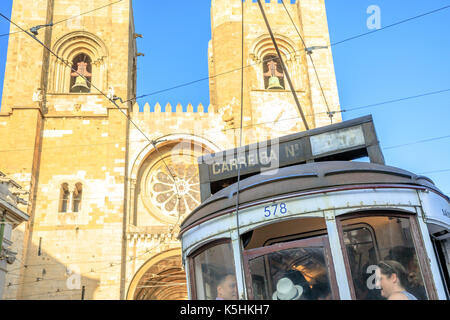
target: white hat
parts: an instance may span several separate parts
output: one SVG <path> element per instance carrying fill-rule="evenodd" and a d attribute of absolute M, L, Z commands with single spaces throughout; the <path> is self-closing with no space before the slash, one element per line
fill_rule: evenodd
<path fill-rule="evenodd" d="M 273 295 L 273 300 L 296 300 L 300 299 L 300 298 L 303 293 L 303 289 L 301 286 L 297 285 L 294 286 L 293 282 L 288 278 L 283 278 L 278 281 L 277 286 L 277 290 Z"/>

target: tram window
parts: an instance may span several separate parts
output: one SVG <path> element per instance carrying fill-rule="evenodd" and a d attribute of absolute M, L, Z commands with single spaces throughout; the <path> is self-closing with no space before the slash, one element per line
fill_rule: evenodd
<path fill-rule="evenodd" d="M 302 218 L 278 222 L 267 225 L 254 230 L 251 234 L 247 234 L 243 236 L 244 246 L 245 250 L 247 250 L 272 245 L 278 243 L 283 243 L 303 239 L 326 235 L 327 231 L 325 220 L 322 218 L 313 217 L 315 218 L 307 217 L 309 218 Z"/>
<path fill-rule="evenodd" d="M 433 244 L 439 264 L 441 275 L 444 281 L 445 289 L 446 287 L 447 299 L 450 298 L 449 294 L 450 284 L 450 278 L 449 274 L 450 268 L 450 239 L 448 238 L 442 240 L 432 239 Z"/>
<path fill-rule="evenodd" d="M 246 273 L 251 277 L 251 298 L 258 300 L 319 300 L 336 298 L 332 293 L 329 274 L 330 274 L 329 267 L 330 263 L 327 259 L 326 248 L 315 245 L 309 246 L 306 240 L 301 240 L 297 242 L 279 244 L 269 247 L 255 249 L 262 253 L 250 258 L 246 264 Z M 292 247 L 296 243 L 300 244 Z"/>
<path fill-rule="evenodd" d="M 194 295 L 197 300 L 237 300 L 238 298 L 233 254 L 231 245 L 229 242 L 211 246 L 192 258 L 191 265 L 193 268 L 195 283 L 194 287 L 195 295 Z"/>
<path fill-rule="evenodd" d="M 411 232 L 411 227 L 409 219 L 405 218 L 382 216 L 371 216 L 344 220 L 341 222 L 343 231 L 343 238 L 346 249 L 346 253 L 355 293 L 357 300 L 380 300 L 388 298 L 393 289 L 385 285 L 384 289 L 377 280 L 376 270 L 380 267 L 376 265 L 382 261 L 394 261 L 393 265 L 397 262 L 401 265 L 399 273 L 404 269 L 405 274 L 405 278 L 400 280 L 400 287 L 413 295 L 420 300 L 424 300 L 428 299 L 424 284 L 423 274 L 420 268 Z"/>

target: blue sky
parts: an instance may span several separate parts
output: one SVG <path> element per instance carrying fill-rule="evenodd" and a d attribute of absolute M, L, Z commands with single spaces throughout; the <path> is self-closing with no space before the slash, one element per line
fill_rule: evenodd
<path fill-rule="evenodd" d="M 337 45 L 332 48 L 341 105 L 343 109 L 347 109 L 450 88 L 450 38 L 448 34 L 450 27 L 450 8 L 358 39 Z M 138 40 L 138 49 L 146 56 L 138 58 L 138 95 L 150 93 L 208 76 L 207 49 L 210 33 L 210 1 L 154 1 L 134 0 L 136 32 L 143 34 L 144 38 Z M 342 113 L 345 120 L 369 114 L 373 115 L 378 135 L 384 150 L 386 163 L 418 173 L 450 169 L 450 138 L 389 149 L 389 147 L 450 135 L 450 92 L 350 112 Z M 326 0 L 329 28 L 332 43 L 369 31 L 366 24 L 369 15 L 365 12 L 370 5 L 377 5 L 381 10 L 381 27 L 448 5 L 448 0 L 419 1 L 397 0 Z M 208 80 L 140 100 L 140 105 L 148 101 L 151 106 L 156 103 L 209 104 Z M 450 171 L 428 174 L 442 191 L 450 195 Z M 3 77 L 7 46 L 7 37 L 0 37 L 0 94 L 3 86 Z M 9 16 L 12 0 L 1 0 L 0 11 Z M 9 29 L 7 21 L 0 21 L 0 34 L 8 33 Z"/>

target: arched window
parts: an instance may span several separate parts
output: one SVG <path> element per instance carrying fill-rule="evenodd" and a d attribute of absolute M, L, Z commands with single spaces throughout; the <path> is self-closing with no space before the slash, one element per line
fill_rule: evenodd
<path fill-rule="evenodd" d="M 82 185 L 81 183 L 77 183 L 73 192 L 73 198 L 72 196 L 73 201 L 72 210 L 74 212 L 79 212 L 81 209 L 82 191 Z"/>
<path fill-rule="evenodd" d="M 92 70 L 92 62 L 90 57 L 86 54 L 83 53 L 78 55 L 73 59 L 72 64 L 72 68 L 70 84 L 70 93 L 89 93 L 91 88 Z"/>
<path fill-rule="evenodd" d="M 53 93 L 64 94 L 69 93 L 92 92 L 91 84 L 87 84 L 87 88 L 81 85 L 74 87 L 77 82 L 78 75 L 74 70 L 83 75 L 96 87 L 104 91 L 108 90 L 107 72 L 108 60 L 108 51 L 106 46 L 102 40 L 95 35 L 85 31 L 75 31 L 65 35 L 54 43 L 53 50 L 60 59 L 52 56 L 50 63 L 48 89 L 49 93 Z M 80 84 L 83 84 L 82 78 L 79 78 Z"/>
<path fill-rule="evenodd" d="M 282 67 L 281 61 L 279 60 L 277 52 L 274 47 L 271 37 L 266 33 L 254 40 L 250 50 L 250 57 L 255 63 L 253 67 L 259 89 L 270 90 L 285 90 L 288 85 L 285 81 L 285 73 Z M 284 65 L 292 80 L 295 90 L 303 90 L 303 83 L 307 83 L 305 70 L 306 65 L 303 65 L 302 61 L 306 55 L 303 47 L 299 47 L 300 44 L 293 41 L 288 37 L 278 34 L 274 34 Z"/>
<path fill-rule="evenodd" d="M 266 90 L 281 89 L 283 90 L 285 88 L 284 83 L 284 78 L 283 69 L 281 63 L 279 59 L 276 55 L 266 55 L 263 59 L 263 64 L 264 84 Z"/>
<path fill-rule="evenodd" d="M 60 201 L 59 212 L 67 212 L 68 208 L 69 200 L 70 196 L 69 187 L 67 183 L 63 183 L 61 186 L 60 193 Z"/>

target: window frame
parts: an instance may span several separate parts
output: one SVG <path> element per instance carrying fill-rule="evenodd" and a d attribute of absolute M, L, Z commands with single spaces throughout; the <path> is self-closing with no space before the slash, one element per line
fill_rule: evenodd
<path fill-rule="evenodd" d="M 428 256 L 426 252 L 424 242 L 420 232 L 416 214 L 401 211 L 387 210 L 384 211 L 380 210 L 365 210 L 361 211 L 355 212 L 336 217 L 336 223 L 338 231 L 338 235 L 342 252 L 352 300 L 356 300 L 356 295 L 351 270 L 343 235 L 343 226 L 342 222 L 348 220 L 367 217 L 391 217 L 408 219 L 410 225 L 411 235 L 420 269 L 423 277 L 424 285 L 429 300 L 437 300 L 438 298 L 436 288 L 433 279 L 429 276 L 431 273 L 431 267 L 428 261 Z"/>
<path fill-rule="evenodd" d="M 250 261 L 261 256 L 267 255 L 267 254 L 283 250 L 299 248 L 316 247 L 323 248 L 324 250 L 326 264 L 330 283 L 330 290 L 332 294 L 333 300 L 339 300 L 340 298 L 332 255 L 328 235 L 323 235 L 321 236 L 287 242 L 278 243 L 268 246 L 246 250 L 242 252 L 243 257 L 243 261 L 245 281 L 249 300 L 254 300 L 253 287 L 249 265 Z"/>
<path fill-rule="evenodd" d="M 68 183 L 62 183 L 60 186 L 60 191 L 59 208 L 58 212 L 61 213 L 68 213 L 70 209 L 71 201 L 71 194 L 70 190 L 69 185 Z M 66 202 L 65 207 L 65 211 L 63 211 L 63 203 Z M 67 193 L 66 194 L 65 191 L 64 187 L 65 185 L 67 189 Z M 65 195 L 67 194 L 67 199 L 64 199 L 64 195 Z"/>
<path fill-rule="evenodd" d="M 71 200 L 72 206 L 72 211 L 73 213 L 77 213 L 81 212 L 82 208 L 83 188 L 83 184 L 80 182 L 79 182 L 75 184 L 75 187 L 73 191 L 72 192 L 72 202 Z M 77 200 L 78 202 L 77 210 L 75 212 L 75 204 Z M 75 192 L 77 192 L 77 195 L 75 195 Z M 78 190 L 78 186 L 80 187 Z"/>
<path fill-rule="evenodd" d="M 191 300 L 198 300 L 197 297 L 196 272 L 195 267 L 195 259 L 200 255 L 206 251 L 216 246 L 224 244 L 230 244 L 233 258 L 235 262 L 234 252 L 233 251 L 231 238 L 220 238 L 222 239 L 217 239 L 207 243 L 203 245 L 194 251 L 187 257 L 188 261 L 189 271 L 189 279 L 191 291 Z M 233 269 L 236 274 L 236 266 L 234 262 L 235 267 Z"/>
<path fill-rule="evenodd" d="M 264 91 L 269 91 L 267 92 L 273 91 L 273 89 L 269 89 L 268 86 L 268 79 L 267 80 L 267 88 L 266 85 L 266 77 L 264 74 L 265 72 L 265 65 L 269 60 L 273 60 L 273 58 L 275 58 L 274 62 L 275 60 L 277 62 L 277 66 L 281 69 L 283 76 L 280 80 L 280 85 L 284 88 L 282 89 L 276 89 L 279 90 L 286 90 L 285 77 L 285 70 L 283 70 L 283 67 L 280 61 L 279 62 L 280 59 L 276 53 L 271 53 L 269 52 L 262 57 L 262 71 L 261 69 L 263 76 L 263 87 Z M 266 58 L 269 57 L 273 57 L 269 59 Z M 276 70 L 279 72 L 281 70 Z M 267 77 L 267 78 L 271 78 L 269 77 Z"/>
<path fill-rule="evenodd" d="M 82 51 L 74 56 L 72 59 L 71 64 L 71 69 L 69 83 L 69 90 L 68 94 L 91 94 L 92 92 L 93 65 L 92 59 L 90 55 L 89 54 Z M 81 75 L 87 80 L 87 84 L 89 88 L 89 92 L 73 92 L 72 89 L 75 83 L 76 83 L 76 78 L 79 76 L 72 76 L 72 72 L 77 73 L 78 73 L 77 65 L 76 67 L 77 62 L 75 62 L 80 56 L 84 56 L 89 60 L 87 61 L 83 61 L 88 64 L 87 65 L 85 71 L 91 74 L 91 76 L 89 76 Z"/>

